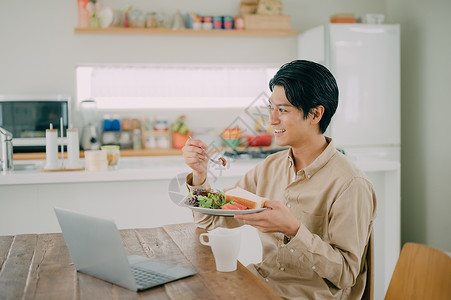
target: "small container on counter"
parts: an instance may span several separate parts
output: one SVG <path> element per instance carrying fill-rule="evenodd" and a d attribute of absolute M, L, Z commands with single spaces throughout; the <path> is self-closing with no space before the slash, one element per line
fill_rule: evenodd
<path fill-rule="evenodd" d="M 89 26 L 89 13 L 86 6 L 91 1 L 87 0 L 78 0 L 78 27 L 83 28 L 88 28 Z"/>
<path fill-rule="evenodd" d="M 131 121 L 131 129 L 133 130 L 137 129 L 141 129 L 141 123 L 138 117 L 133 117 Z"/>
<path fill-rule="evenodd" d="M 234 28 L 237 30 L 244 30 L 244 19 L 241 17 L 235 17 L 234 20 Z"/>
<path fill-rule="evenodd" d="M 113 117 L 111 121 L 111 131 L 119 131 L 121 130 L 120 117 L 119 115 L 113 115 Z"/>
<path fill-rule="evenodd" d="M 109 114 L 105 114 L 103 117 L 103 129 L 104 133 L 106 131 L 112 131 L 112 120 L 110 115 Z"/>
<path fill-rule="evenodd" d="M 120 144 L 121 149 L 131 149 L 132 147 L 131 134 L 131 120 L 128 118 L 124 118 L 122 121 L 122 130 L 120 134 L 119 144 Z"/>
<path fill-rule="evenodd" d="M 106 152 L 106 155 L 108 163 L 108 169 L 113 169 L 111 170 L 117 169 L 119 165 L 120 151 L 120 146 L 116 145 L 103 145 L 105 146 L 101 146 L 101 150 Z"/>
<path fill-rule="evenodd" d="M 124 118 L 122 121 L 122 130 L 125 131 L 129 131 L 131 128 L 131 122 L 129 118 Z"/>
<path fill-rule="evenodd" d="M 224 16 L 223 19 L 223 28 L 227 30 L 229 30 L 233 29 L 233 17 L 229 16 Z"/>
<path fill-rule="evenodd" d="M 222 29 L 223 24 L 223 20 L 222 16 L 213 16 L 212 20 L 213 25 L 213 29 Z"/>
<path fill-rule="evenodd" d="M 156 140 L 156 136 L 148 135 L 146 137 L 145 135 L 144 146 L 147 149 L 155 148 L 157 147 Z"/>
<path fill-rule="evenodd" d="M 108 164 L 107 155 L 106 151 L 100 150 L 89 150 L 84 152 L 85 158 L 85 167 L 86 171 L 106 171 L 108 168 Z"/>
<path fill-rule="evenodd" d="M 156 12 L 148 12 L 146 15 L 146 28 L 157 28 L 158 26 L 158 24 Z"/>
<path fill-rule="evenodd" d="M 150 117 L 146 117 L 143 121 L 143 126 L 141 126 L 145 129 L 143 130 L 149 131 L 154 130 L 154 123 L 156 122 L 152 121 L 152 118 Z"/>
<path fill-rule="evenodd" d="M 157 136 L 156 139 L 156 144 L 157 148 L 168 148 L 170 147 L 170 143 L 169 138 L 167 135 L 163 135 L 161 136 Z"/>
<path fill-rule="evenodd" d="M 168 129 L 168 121 L 165 119 L 159 119 L 155 122 L 154 127 L 154 129 L 157 131 L 167 131 Z"/>
<path fill-rule="evenodd" d="M 202 28 L 202 23 L 200 22 L 193 22 L 192 25 L 192 29 L 195 30 L 201 30 Z"/>
<path fill-rule="evenodd" d="M 213 28 L 213 24 L 212 17 L 210 16 L 203 16 L 202 19 L 202 29 L 205 30 L 211 30 Z"/>
<path fill-rule="evenodd" d="M 141 150 L 142 148 L 142 143 L 141 138 L 142 140 L 141 130 L 139 129 L 134 129 L 133 131 L 132 138 L 132 142 L 133 150 Z"/>
<path fill-rule="evenodd" d="M 102 134 L 102 144 L 111 144 L 115 143 L 118 138 L 117 136 L 117 132 L 111 131 L 104 131 Z"/>

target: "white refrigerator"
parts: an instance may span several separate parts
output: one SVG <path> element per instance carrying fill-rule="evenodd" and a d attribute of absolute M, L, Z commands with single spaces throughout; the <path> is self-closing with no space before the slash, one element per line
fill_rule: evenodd
<path fill-rule="evenodd" d="M 339 24 L 327 24 L 304 32 L 299 36 L 298 53 L 300 59 L 308 59 L 322 64 L 329 68 L 336 78 L 339 88 L 339 104 L 337 112 L 333 118 L 327 134 L 333 138 L 336 145 L 341 148 L 351 156 L 359 157 L 368 155 L 400 161 L 400 25 Z"/>
<path fill-rule="evenodd" d="M 383 299 L 400 251 L 400 77 L 400 25 L 379 24 L 327 24 L 300 33 L 298 41 L 298 58 L 310 60 L 323 64 L 335 75 L 339 89 L 339 106 L 325 135 L 332 137 L 337 147 L 345 151 L 346 155 L 364 170 L 375 187 L 377 199 L 377 217 L 374 224 L 374 269 L 375 299 Z"/>

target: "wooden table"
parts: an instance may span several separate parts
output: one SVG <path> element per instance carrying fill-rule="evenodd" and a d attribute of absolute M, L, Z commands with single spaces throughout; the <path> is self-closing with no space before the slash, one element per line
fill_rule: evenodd
<path fill-rule="evenodd" d="M 215 266 L 214 258 L 210 247 L 201 245 L 199 241 L 199 234 L 206 231 L 198 228 L 192 223 L 187 223 L 147 229 L 129 229 L 120 231 L 128 255 L 134 254 L 158 258 L 173 262 L 184 266 L 193 268 L 197 271 L 196 275 L 160 286 L 143 292 L 137 293 L 82 273 L 78 273 L 72 264 L 69 253 L 61 233 L 43 234 L 33 234 L 10 236 L 0 236 L 0 299 L 184 299 L 281 299 L 277 294 L 239 263 L 236 271 L 227 273 L 217 272 Z"/>

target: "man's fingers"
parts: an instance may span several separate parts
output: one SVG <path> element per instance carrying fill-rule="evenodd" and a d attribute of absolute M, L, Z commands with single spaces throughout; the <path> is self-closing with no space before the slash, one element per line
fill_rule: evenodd
<path fill-rule="evenodd" d="M 266 200 L 264 203 L 264 207 L 270 208 L 273 209 L 279 206 L 280 204 L 280 202 L 273 200 Z"/>
<path fill-rule="evenodd" d="M 267 211 L 263 211 L 261 212 L 248 214 L 236 215 L 233 217 L 236 219 L 244 220 L 249 221 L 264 220 L 266 216 Z"/>
<path fill-rule="evenodd" d="M 198 139 L 189 139 L 186 143 L 187 146 L 192 146 L 194 147 L 206 149 L 208 147 L 205 143 Z"/>

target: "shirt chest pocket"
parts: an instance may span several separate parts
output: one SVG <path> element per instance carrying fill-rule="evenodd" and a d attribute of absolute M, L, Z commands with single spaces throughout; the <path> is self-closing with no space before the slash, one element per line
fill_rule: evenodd
<path fill-rule="evenodd" d="M 299 212 L 299 220 L 302 224 L 308 228 L 310 232 L 319 236 L 322 240 L 327 241 L 328 241 L 327 224 L 328 221 L 327 216 L 318 215 L 314 215 L 311 213 L 301 210 Z"/>

